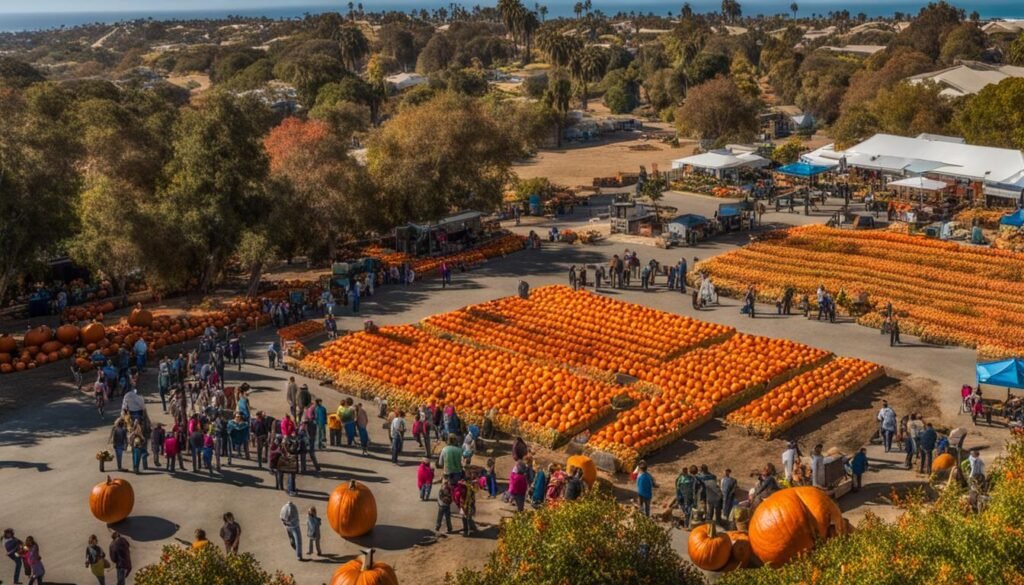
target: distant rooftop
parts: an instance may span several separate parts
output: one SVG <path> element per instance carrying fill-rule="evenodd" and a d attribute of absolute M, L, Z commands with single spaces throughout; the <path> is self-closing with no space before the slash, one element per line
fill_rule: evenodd
<path fill-rule="evenodd" d="M 975 61 L 964 61 L 957 65 L 944 69 L 912 76 L 906 79 L 911 83 L 922 83 L 926 81 L 932 81 L 943 87 L 942 94 L 951 97 L 960 97 L 977 93 L 990 84 L 996 84 L 1008 78 L 1024 78 L 1024 67 L 1005 65 L 992 65 Z"/>

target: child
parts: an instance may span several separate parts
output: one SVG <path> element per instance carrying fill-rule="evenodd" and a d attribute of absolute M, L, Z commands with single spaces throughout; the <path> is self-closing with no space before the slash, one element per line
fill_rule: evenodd
<path fill-rule="evenodd" d="M 498 489 L 495 467 L 495 461 L 493 458 L 489 458 L 486 463 L 486 469 L 484 473 L 485 484 L 488 491 L 488 497 L 493 498 L 497 495 Z"/>
<path fill-rule="evenodd" d="M 317 556 L 322 556 L 320 544 L 320 532 L 321 520 L 316 513 L 315 506 L 311 506 L 308 511 L 307 522 L 307 533 L 309 540 L 309 546 L 307 554 L 309 556 L 313 555 L 314 544 Z"/>
<path fill-rule="evenodd" d="M 430 461 L 428 458 L 423 458 L 417 470 L 417 488 L 418 486 L 421 501 L 427 501 L 430 497 L 435 473 Z"/>
<path fill-rule="evenodd" d="M 438 505 L 438 509 L 435 530 L 435 532 L 440 532 L 442 518 L 446 523 L 448 533 L 453 533 L 451 517 L 451 506 L 453 498 L 452 489 L 448 478 L 442 479 L 437 499 Z"/>
<path fill-rule="evenodd" d="M 474 478 L 472 472 L 467 479 L 460 480 L 457 486 L 460 495 L 458 498 L 462 519 L 463 526 L 462 531 L 464 536 L 468 536 L 478 530 L 473 519 L 476 510 L 475 497 L 477 489 L 474 484 Z"/>
<path fill-rule="evenodd" d="M 327 424 L 329 431 L 329 442 L 330 446 L 334 446 L 341 447 L 341 435 L 342 425 L 341 420 L 336 413 L 330 413 L 327 418 Z"/>
<path fill-rule="evenodd" d="M 421 415 L 417 413 L 414 418 L 414 421 L 412 427 L 412 434 L 414 439 L 420 447 L 423 447 L 423 423 L 421 419 Z"/>
<path fill-rule="evenodd" d="M 213 470 L 212 463 L 214 447 L 214 439 L 209 430 L 203 435 L 203 444 L 202 455 L 204 464 L 207 468 L 211 477 L 213 474 Z"/>

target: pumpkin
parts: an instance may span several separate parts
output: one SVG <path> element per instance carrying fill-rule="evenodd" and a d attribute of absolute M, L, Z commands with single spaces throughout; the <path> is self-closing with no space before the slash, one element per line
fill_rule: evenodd
<path fill-rule="evenodd" d="M 150 311 L 143 309 L 133 309 L 128 319 L 129 326 L 149 328 L 153 323 L 153 316 Z"/>
<path fill-rule="evenodd" d="M 397 577 L 392 567 L 384 563 L 374 561 L 375 549 L 371 548 L 363 551 L 363 555 L 340 566 L 333 575 L 329 585 L 398 585 Z"/>
<path fill-rule="evenodd" d="M 7 335 L 2 335 L 0 338 L 0 353 L 6 353 L 11 354 L 15 352 L 17 348 L 17 342 L 13 336 Z"/>
<path fill-rule="evenodd" d="M 69 324 L 58 327 L 55 334 L 57 340 L 66 345 L 74 344 L 78 341 L 80 334 L 79 327 Z"/>
<path fill-rule="evenodd" d="M 53 340 L 42 344 L 40 347 L 40 351 L 47 354 L 53 353 L 58 351 L 62 348 L 64 344 L 57 340 Z"/>
<path fill-rule="evenodd" d="M 566 469 L 579 468 L 583 470 L 583 479 L 588 486 L 592 486 L 597 478 L 597 469 L 596 465 L 592 459 L 584 455 L 576 455 L 568 457 Z"/>
<path fill-rule="evenodd" d="M 19 371 L 24 371 L 27 367 L 27 363 L 24 361 L 20 360 L 16 362 L 15 361 L 14 367 L 16 371 L 21 372 Z"/>
<path fill-rule="evenodd" d="M 73 355 L 74 351 L 70 346 L 65 345 L 65 346 L 61 348 L 58 352 L 60 358 L 63 359 L 69 358 Z"/>
<path fill-rule="evenodd" d="M 85 372 L 89 371 L 94 367 L 91 361 L 83 357 L 79 357 L 75 359 L 76 364 L 81 371 Z"/>
<path fill-rule="evenodd" d="M 89 501 L 90 510 L 95 518 L 108 524 L 116 523 L 128 517 L 134 507 L 134 492 L 131 484 L 122 479 L 112 479 L 109 475 L 105 482 L 98 483 L 92 490 Z"/>
<path fill-rule="evenodd" d="M 950 470 L 954 468 L 956 464 L 954 456 L 949 453 L 942 453 L 933 460 L 931 468 L 932 473 L 937 473 Z"/>
<path fill-rule="evenodd" d="M 11 354 L 9 353 L 0 353 L 0 364 L 8 364 L 12 363 L 13 359 Z"/>
<path fill-rule="evenodd" d="M 81 337 L 83 344 L 97 344 L 104 340 L 106 335 L 105 327 L 101 323 L 93 322 L 83 327 L 80 332 Z"/>
<path fill-rule="evenodd" d="M 697 567 L 710 571 L 716 571 L 721 569 L 730 561 L 732 544 L 728 535 L 724 532 L 719 533 L 714 522 L 698 526 L 689 533 L 687 549 L 690 559 Z"/>
<path fill-rule="evenodd" d="M 730 558 L 728 562 L 722 569 L 722 571 L 731 571 L 737 569 L 744 568 L 748 566 L 753 556 L 752 548 L 748 534 L 741 531 L 728 531 L 727 534 L 731 542 L 731 547 Z"/>
<path fill-rule="evenodd" d="M 30 330 L 24 335 L 24 346 L 40 346 L 49 341 L 53 338 L 53 331 L 47 326 L 44 325 Z"/>
<path fill-rule="evenodd" d="M 327 507 L 327 518 L 332 529 L 342 537 L 349 538 L 361 536 L 373 529 L 377 520 L 377 508 L 375 498 L 367 486 L 351 479 L 348 483 L 339 485 L 330 496 Z"/>
<path fill-rule="evenodd" d="M 754 552 L 764 563 L 774 567 L 779 567 L 798 555 L 812 549 L 817 541 L 839 534 L 846 534 L 846 525 L 837 504 L 823 491 L 815 487 L 804 486 L 780 490 L 762 502 L 753 513 L 749 529 L 749 537 Z"/>
<path fill-rule="evenodd" d="M 0 363 L 0 373 L 6 374 L 10 373 L 14 371 L 14 367 L 9 363 Z"/>

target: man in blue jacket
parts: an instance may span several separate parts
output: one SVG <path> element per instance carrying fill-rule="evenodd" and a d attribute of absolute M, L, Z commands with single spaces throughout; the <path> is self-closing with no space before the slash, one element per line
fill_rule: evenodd
<path fill-rule="evenodd" d="M 933 453 L 937 440 L 937 434 L 931 423 L 927 423 L 925 429 L 921 434 L 918 441 L 920 464 L 920 473 L 930 473 Z"/>
<path fill-rule="evenodd" d="M 654 482 L 653 478 L 647 471 L 647 466 L 645 462 L 641 461 L 638 466 L 639 471 L 636 481 L 638 499 L 641 512 L 646 516 L 650 517 L 650 507 L 653 494 Z"/>

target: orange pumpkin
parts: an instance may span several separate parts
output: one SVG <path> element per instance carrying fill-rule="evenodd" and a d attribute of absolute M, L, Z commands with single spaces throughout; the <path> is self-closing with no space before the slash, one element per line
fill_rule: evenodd
<path fill-rule="evenodd" d="M 47 326 L 44 325 L 30 330 L 25 334 L 24 341 L 24 346 L 40 346 L 49 341 L 53 338 L 53 331 Z"/>
<path fill-rule="evenodd" d="M 148 328 L 152 326 L 153 322 L 153 316 L 150 311 L 143 309 L 133 309 L 128 319 L 128 322 L 131 326 Z"/>
<path fill-rule="evenodd" d="M 371 548 L 363 551 L 364 555 L 340 566 L 333 575 L 329 585 L 398 585 L 397 577 L 392 567 L 384 563 L 374 561 L 375 549 Z"/>
<path fill-rule="evenodd" d="M 377 517 L 377 508 L 375 498 L 367 486 L 352 479 L 348 483 L 339 485 L 330 496 L 327 507 L 327 518 L 332 529 L 342 537 L 349 538 L 361 536 L 372 530 L 376 523 Z"/>
<path fill-rule="evenodd" d="M 80 335 L 80 331 L 78 327 L 70 324 L 59 326 L 56 332 L 56 339 L 62 343 L 67 345 L 76 343 L 78 340 Z"/>
<path fill-rule="evenodd" d="M 797 487 L 780 490 L 761 503 L 754 512 L 749 525 L 749 537 L 754 553 L 766 564 L 777 568 L 800 554 L 811 550 L 817 541 L 839 534 L 846 534 L 846 526 L 838 506 L 824 491 L 814 487 Z"/>
<path fill-rule="evenodd" d="M 938 473 L 952 469 L 956 464 L 955 458 L 950 453 L 942 453 L 934 459 L 931 469 L 932 473 Z"/>
<path fill-rule="evenodd" d="M 80 332 L 81 337 L 83 344 L 98 344 L 106 339 L 106 331 L 102 323 L 94 322 L 83 327 Z"/>
<path fill-rule="evenodd" d="M 134 492 L 132 486 L 127 481 L 120 479 L 112 479 L 109 475 L 105 482 L 98 483 L 92 490 L 89 501 L 90 510 L 95 518 L 108 524 L 116 523 L 128 517 L 134 507 Z"/>
<path fill-rule="evenodd" d="M 727 533 L 732 543 L 731 547 L 730 560 L 721 571 L 730 571 L 748 566 L 753 556 L 752 548 L 748 534 L 740 531 L 729 531 Z"/>
<path fill-rule="evenodd" d="M 566 466 L 567 469 L 579 468 L 583 470 L 583 479 L 588 486 L 592 486 L 597 478 L 597 468 L 595 463 L 590 457 L 583 455 L 575 455 L 568 458 Z"/>
<path fill-rule="evenodd" d="M 59 351 L 63 347 L 63 343 L 57 340 L 53 340 L 42 344 L 40 347 L 40 351 L 48 354 Z"/>
<path fill-rule="evenodd" d="M 15 353 L 18 344 L 14 337 L 7 335 L 2 335 L 0 338 L 0 353 L 6 353 L 10 354 Z"/>
<path fill-rule="evenodd" d="M 0 363 L 0 373 L 6 374 L 10 373 L 14 371 L 14 367 L 9 363 Z"/>
<path fill-rule="evenodd" d="M 710 571 L 717 571 L 723 568 L 730 560 L 732 544 L 729 536 L 725 533 L 718 533 L 715 523 L 709 523 L 697 527 L 690 532 L 688 539 L 688 553 L 692 562 L 699 568 Z"/>
<path fill-rule="evenodd" d="M 0 364 L 8 364 L 12 363 L 13 359 L 11 354 L 9 353 L 0 353 Z"/>

